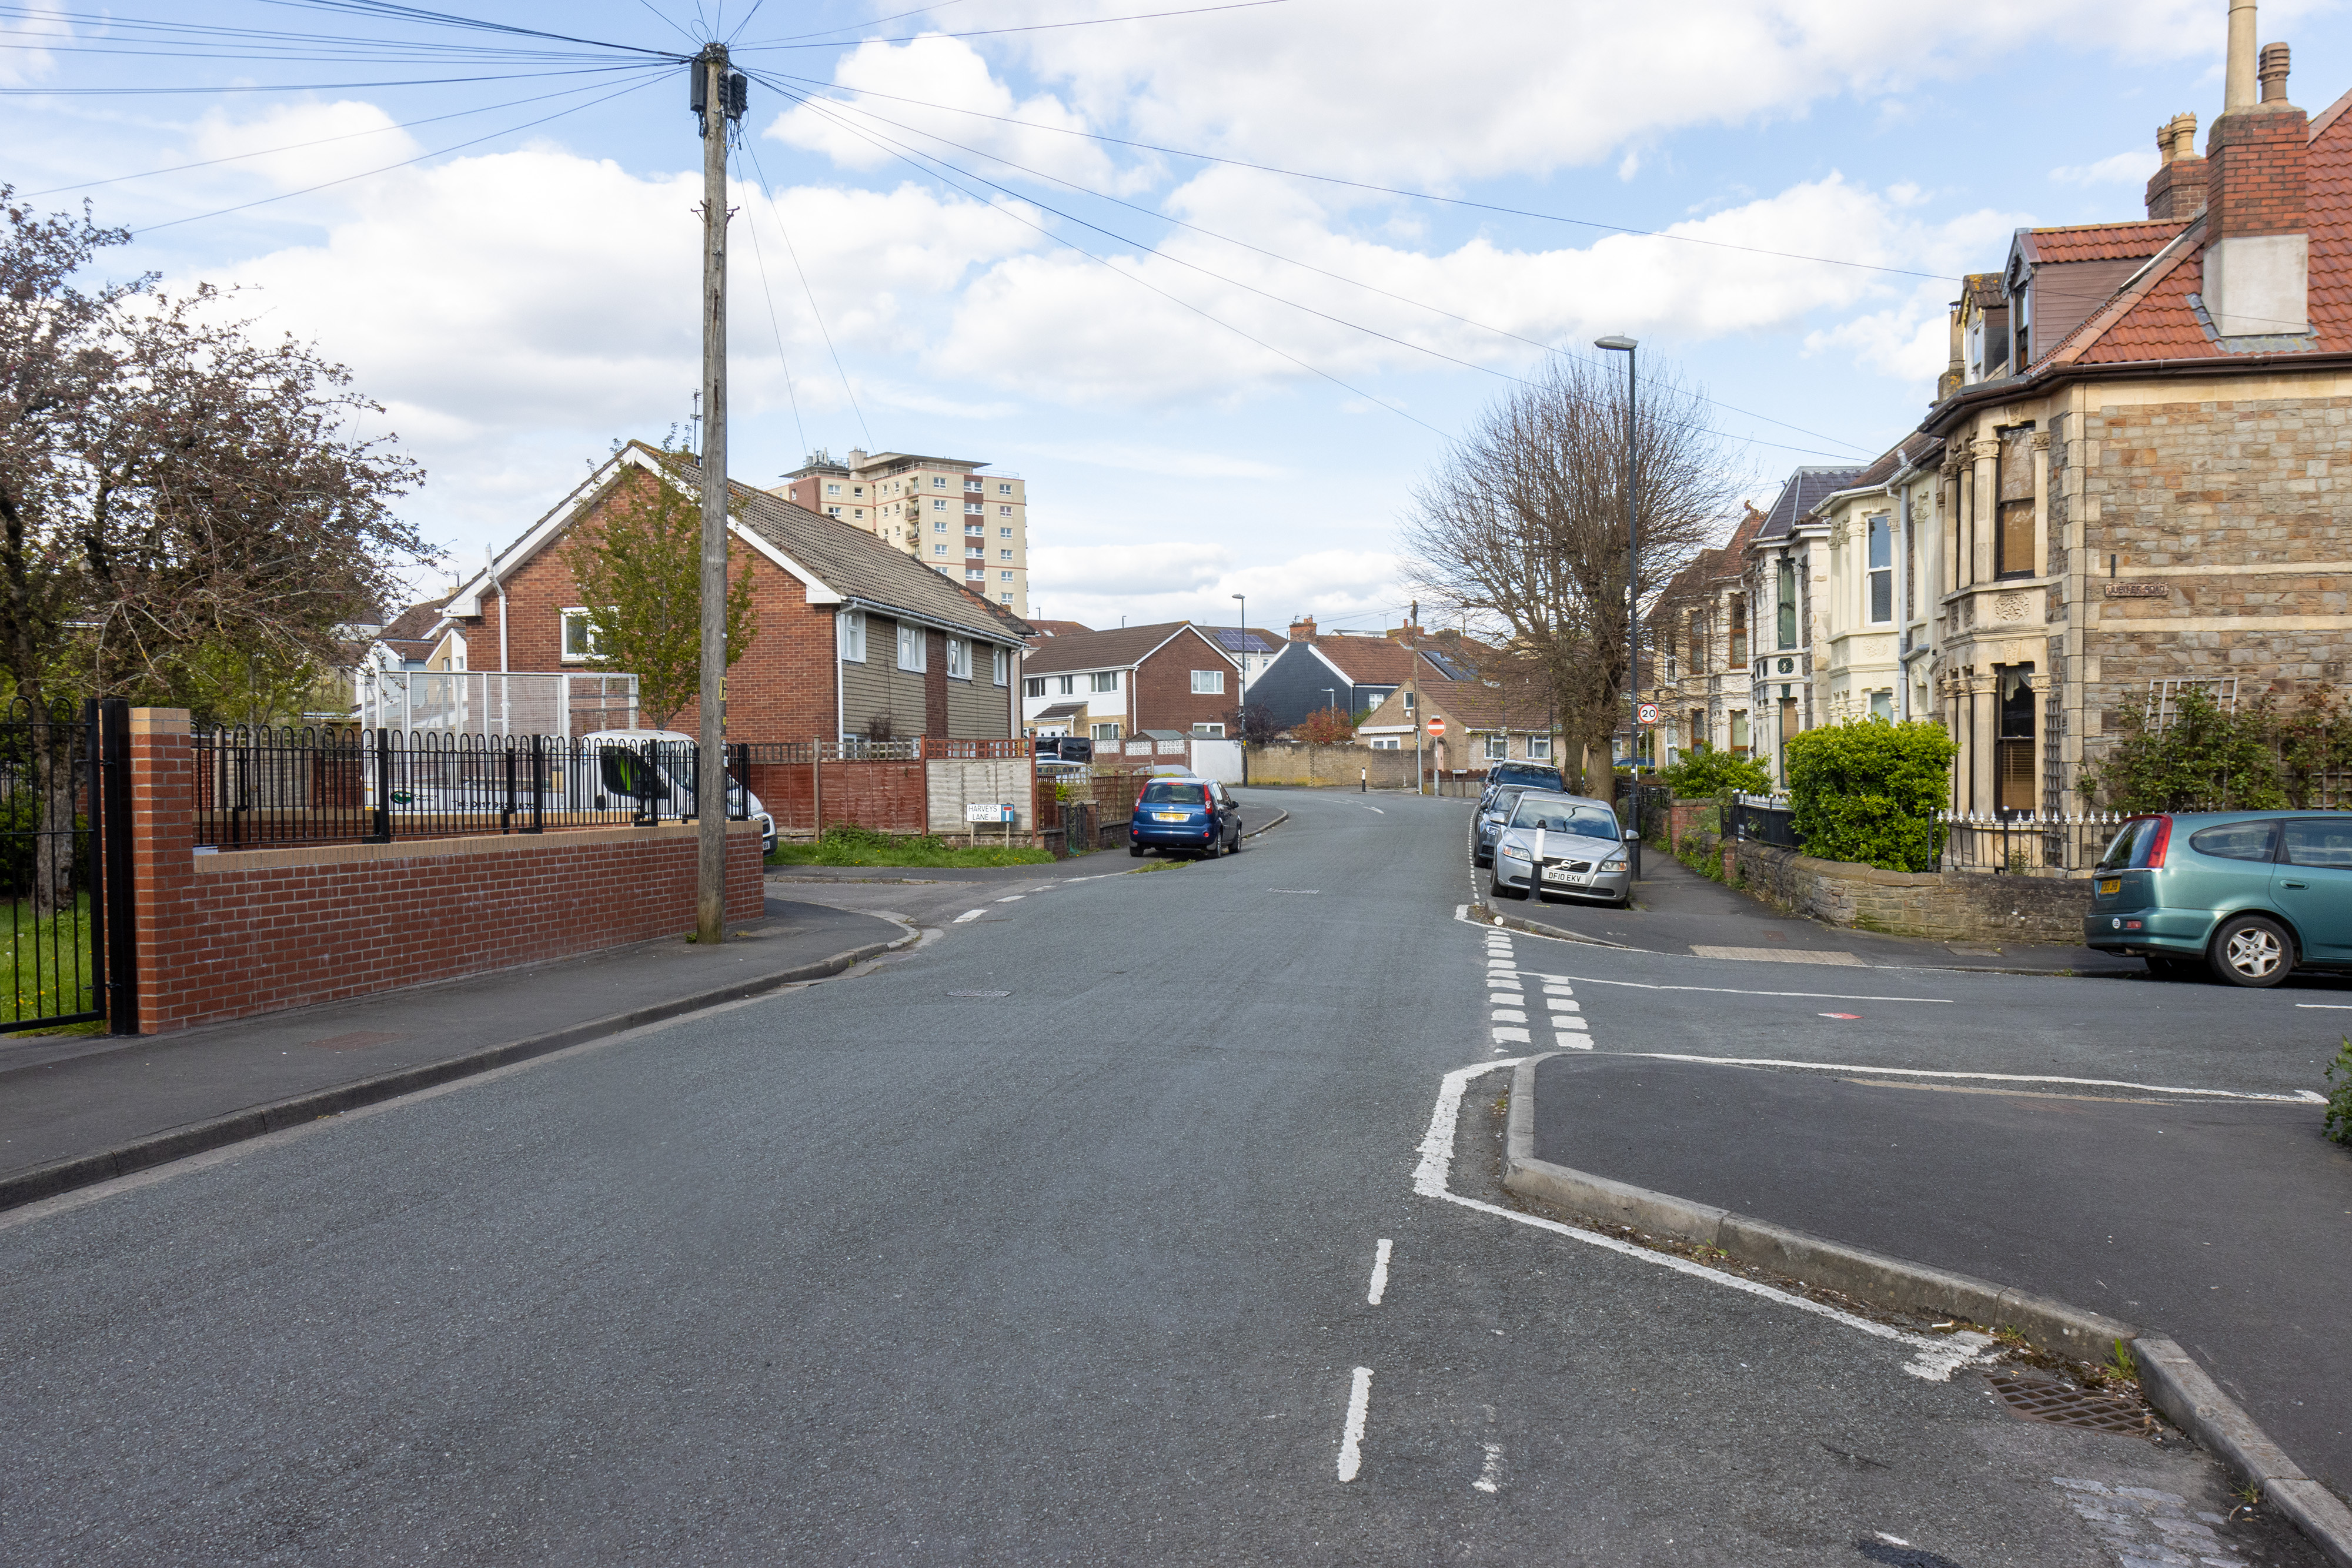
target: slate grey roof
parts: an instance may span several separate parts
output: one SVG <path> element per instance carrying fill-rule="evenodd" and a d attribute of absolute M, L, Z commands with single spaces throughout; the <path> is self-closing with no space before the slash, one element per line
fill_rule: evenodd
<path fill-rule="evenodd" d="M 1862 467 L 1801 466 L 1793 471 L 1755 537 L 1755 543 L 1764 543 L 1788 535 L 1799 520 L 1812 509 L 1823 497 L 1854 484 Z"/>
<path fill-rule="evenodd" d="M 1840 490 L 1866 488 L 1885 484 L 1906 460 L 1914 469 L 1922 468 L 1937 461 L 1945 445 L 1944 438 L 1915 432 L 1907 435 L 1847 482 L 1823 493 L 1823 497 Z M 1807 512 L 1816 509 L 1809 505 Z"/>
<path fill-rule="evenodd" d="M 844 597 L 966 631 L 987 641 L 1018 646 L 1033 631 L 1026 623 L 944 575 L 851 524 L 823 516 L 762 490 L 730 480 L 729 486 L 732 512 L 736 519 Z M 699 465 L 635 442 L 647 455 L 664 462 L 698 494 L 703 482 Z"/>

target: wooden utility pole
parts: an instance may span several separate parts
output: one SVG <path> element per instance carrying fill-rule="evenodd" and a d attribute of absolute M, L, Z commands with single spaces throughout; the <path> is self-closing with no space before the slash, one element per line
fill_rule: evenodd
<path fill-rule="evenodd" d="M 707 944 L 723 941 L 726 896 L 727 780 L 724 741 L 728 538 L 726 312 L 727 152 L 729 128 L 744 113 L 747 82 L 731 69 L 726 46 L 713 42 L 693 62 L 691 104 L 698 118 L 704 153 L 702 361 L 703 447 L 698 455 L 703 480 L 700 579 L 699 716 L 698 787 L 698 941 Z"/>

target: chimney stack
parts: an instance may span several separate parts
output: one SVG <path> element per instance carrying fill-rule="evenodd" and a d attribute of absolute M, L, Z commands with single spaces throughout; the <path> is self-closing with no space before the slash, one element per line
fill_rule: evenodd
<path fill-rule="evenodd" d="M 1311 614 L 1293 620 L 1288 629 L 1288 640 L 1292 642 L 1312 642 L 1317 634 L 1316 620 Z"/>
<path fill-rule="evenodd" d="M 2157 140 L 2161 161 L 2159 168 L 2148 182 L 2146 192 L 2147 212 L 2151 220 L 2190 220 L 2206 209 L 2207 163 L 2195 151 L 2197 116 L 2185 110 L 2157 129 Z"/>
<path fill-rule="evenodd" d="M 2288 47 L 2276 43 L 2256 51 L 2254 0 L 2231 0 L 2225 110 L 2213 124 L 2207 148 L 2206 236 L 2200 291 L 2215 332 L 2222 338 L 2303 335 L 2308 333 L 2307 116 L 2286 99 Z"/>

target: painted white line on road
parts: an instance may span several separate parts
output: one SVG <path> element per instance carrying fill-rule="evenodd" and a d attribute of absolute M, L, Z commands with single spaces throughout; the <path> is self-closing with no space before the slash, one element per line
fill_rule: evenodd
<path fill-rule="evenodd" d="M 1512 1024 L 1525 1024 L 1528 1020 L 1528 1016 L 1524 1009 L 1511 1008 L 1496 1008 L 1490 1012 L 1490 1022 Z"/>
<path fill-rule="evenodd" d="M 1391 1239 L 1380 1239 L 1377 1243 L 1375 1260 L 1370 1281 L 1367 1297 L 1368 1304 L 1376 1306 L 1381 1304 L 1387 1284 L 1389 1266 L 1392 1247 Z"/>
<path fill-rule="evenodd" d="M 2338 1010 L 2352 1010 L 2352 1004 L 2294 1004 L 2298 1009 Z"/>
<path fill-rule="evenodd" d="M 1498 1491 L 1502 1453 L 1502 1446 L 1493 1443 L 1482 1444 L 1485 1453 L 1485 1459 L 1480 1475 L 1473 1483 L 1474 1489 L 1491 1495 Z"/>
<path fill-rule="evenodd" d="M 1386 814 L 1382 809 L 1366 806 L 1362 808 L 1377 814 Z"/>
<path fill-rule="evenodd" d="M 1992 1072 L 1906 1069 L 1771 1059 L 1735 1059 L 1676 1053 L 1638 1052 L 1611 1052 L 1607 1054 L 1704 1064 L 1797 1069 L 1843 1073 L 1866 1073 L 1906 1077 L 2105 1087 L 2210 1099 L 2294 1104 L 2326 1103 L 2326 1097 L 2309 1090 L 2283 1092 L 2242 1092 L 2148 1084 L 2131 1082 L 2050 1075 L 2027 1075 Z"/>
<path fill-rule="evenodd" d="M 1863 967 L 1862 961 L 1852 953 L 1838 951 L 1821 951 L 1693 945 L 1692 956 L 1716 959 Z"/>
<path fill-rule="evenodd" d="M 1966 1333 L 1938 1336 L 1911 1333 L 1762 1283 L 1614 1238 L 1451 1192 L 1450 1167 L 1462 1099 L 1470 1079 L 1500 1068 L 1516 1068 L 1525 1058 L 1512 1058 L 1455 1069 L 1444 1076 L 1412 1177 L 1416 1194 L 1546 1231 L 1832 1321 L 1864 1333 L 1910 1347 L 1918 1354 L 1902 1370 L 1930 1381 L 1948 1382 L 1953 1372 L 1975 1359 L 1992 1342 L 1986 1336 Z"/>
<path fill-rule="evenodd" d="M 961 924 L 978 918 L 986 913 L 986 905 L 979 908 L 969 910 L 955 917 L 952 923 Z"/>
<path fill-rule="evenodd" d="M 1559 1049 L 1591 1051 L 1595 1048 L 1591 1035 L 1580 1032 L 1560 1032 L 1556 1037 Z"/>
<path fill-rule="evenodd" d="M 1015 894 L 1003 897 L 995 901 L 1001 904 L 1019 901 L 1027 895 Z"/>
<path fill-rule="evenodd" d="M 1665 985 L 1529 971 L 1536 978 L 1611 986 L 1655 991 L 1685 991 L 1703 993 L 1821 999 L 1903 1002 L 1939 1005 L 1957 1005 L 1955 998 L 1857 995 L 1752 989 L 1716 987 Z"/>
<path fill-rule="evenodd" d="M 1548 1008 L 1555 1013 L 1580 1013 L 1580 1005 L 1568 996 L 1547 992 L 1546 998 Z"/>
<path fill-rule="evenodd" d="M 1490 1031 L 1498 1048 L 1505 1044 L 1528 1044 L 1530 1038 L 1529 1032 L 1526 1028 L 1496 1027 Z"/>
<path fill-rule="evenodd" d="M 1360 1469 L 1360 1446 L 1367 1419 L 1371 1370 L 1359 1365 L 1354 1369 L 1349 1399 L 1337 1465 L 1337 1479 L 1342 1484 L 1352 1482 Z"/>

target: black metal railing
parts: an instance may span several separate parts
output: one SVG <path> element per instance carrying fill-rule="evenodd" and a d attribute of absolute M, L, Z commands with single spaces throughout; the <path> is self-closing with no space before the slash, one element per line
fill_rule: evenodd
<path fill-rule="evenodd" d="M 2062 876 L 2084 873 L 2094 867 L 2126 819 L 2123 813 L 2093 811 L 2074 813 L 1937 813 L 1945 833 L 1940 865 L 1945 870 L 2042 876 Z"/>
<path fill-rule="evenodd" d="M 58 705 L 45 711 L 17 700 L 0 709 L 0 896 L 5 904 L 5 941 L 0 944 L 0 1032 L 70 1025 L 104 1017 L 104 928 L 95 832 L 101 787 L 96 744 L 96 704 Z"/>
<path fill-rule="evenodd" d="M 1732 817 L 1735 838 L 1790 849 L 1801 849 L 1802 843 L 1793 826 L 1793 811 L 1784 798 L 1739 794 L 1733 796 Z"/>
<path fill-rule="evenodd" d="M 516 833 L 696 820 L 700 800 L 699 747 L 689 742 L 650 739 L 634 742 L 364 729 L 264 729 L 201 732 L 194 737 L 195 844 L 226 849 Z M 748 816 L 743 747 L 730 747 L 724 810 L 731 820 Z"/>

